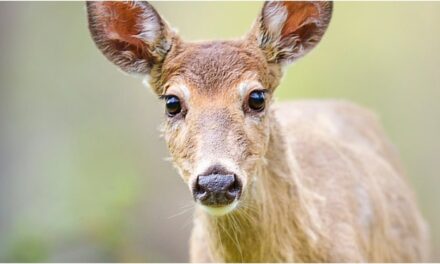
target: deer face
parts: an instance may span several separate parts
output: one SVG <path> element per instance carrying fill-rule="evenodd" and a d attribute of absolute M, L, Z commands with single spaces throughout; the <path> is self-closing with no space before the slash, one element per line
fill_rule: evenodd
<path fill-rule="evenodd" d="M 214 43 L 185 45 L 181 54 L 166 61 L 163 70 L 170 76 L 166 79 L 163 96 L 167 115 L 164 132 L 169 149 L 180 173 L 191 189 L 195 200 L 209 208 L 213 212 L 222 212 L 234 208 L 245 189 L 250 177 L 256 174 L 255 169 L 262 160 L 266 150 L 269 133 L 269 126 L 267 116 L 271 97 L 270 72 L 266 61 L 257 47 L 249 46 L 243 42 L 212 42 Z"/>
<path fill-rule="evenodd" d="M 184 180 L 188 185 L 196 202 L 202 205 L 209 212 L 216 215 L 222 215 L 235 209 L 241 199 L 245 199 L 247 189 L 258 176 L 258 170 L 263 164 L 269 141 L 270 131 L 270 123 L 269 112 L 272 94 L 278 83 L 281 76 L 281 67 L 302 56 L 318 43 L 329 23 L 332 5 L 328 2 L 266 2 L 261 14 L 250 33 L 243 40 L 216 42 L 194 43 L 185 43 L 172 31 L 152 7 L 147 2 L 88 2 L 89 24 L 93 39 L 106 57 L 127 72 L 148 76 L 150 86 L 164 102 L 165 108 L 164 136 L 174 162 Z"/>

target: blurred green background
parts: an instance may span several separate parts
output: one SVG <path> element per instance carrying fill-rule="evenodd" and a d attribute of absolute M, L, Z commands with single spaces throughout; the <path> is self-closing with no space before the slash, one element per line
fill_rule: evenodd
<path fill-rule="evenodd" d="M 192 204 L 190 194 L 169 162 L 164 160 L 168 155 L 157 128 L 163 117 L 163 107 L 153 94 L 142 86 L 140 80 L 122 74 L 99 53 L 92 42 L 87 28 L 84 2 L 0 2 L 0 261 L 53 261 L 70 262 L 119 261 L 166 262 L 187 261 Z M 440 53 L 440 2 L 337 2 L 330 27 L 319 47 L 288 70 L 277 92 L 278 100 L 306 98 L 345 98 L 367 106 L 379 114 L 390 137 L 400 151 L 423 212 L 431 227 L 433 260 L 440 261 L 440 193 L 437 189 L 440 185 Z M 221 39 L 239 37 L 247 31 L 260 9 L 262 2 L 153 2 L 155 7 L 186 40 Z"/>

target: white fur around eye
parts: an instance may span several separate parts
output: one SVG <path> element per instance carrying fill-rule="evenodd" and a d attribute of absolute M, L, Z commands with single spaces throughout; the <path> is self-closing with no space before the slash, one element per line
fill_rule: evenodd
<path fill-rule="evenodd" d="M 263 88 L 261 84 L 259 82 L 255 81 L 243 81 L 245 82 L 241 82 L 237 87 L 239 95 L 240 93 L 241 98 L 244 98 L 250 89 L 261 89 Z"/>
<path fill-rule="evenodd" d="M 191 94 L 189 89 L 188 86 L 183 83 L 177 83 L 175 84 L 171 84 L 167 90 L 166 89 L 166 94 L 172 94 L 183 97 L 180 99 L 187 101 L 185 102 L 189 101 Z"/>
<path fill-rule="evenodd" d="M 185 101 L 188 101 L 190 97 L 190 92 L 187 86 L 182 84 L 183 85 L 179 85 L 178 88 L 178 90 L 179 88 L 184 97 Z"/>

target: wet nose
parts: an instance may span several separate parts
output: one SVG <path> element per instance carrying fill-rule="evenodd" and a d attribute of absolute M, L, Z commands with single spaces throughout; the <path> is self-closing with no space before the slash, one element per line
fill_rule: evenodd
<path fill-rule="evenodd" d="M 204 205 L 211 206 L 222 206 L 227 205 L 233 202 L 234 200 L 239 198 L 241 191 L 241 185 L 239 181 L 234 174 L 227 175 L 217 174 L 210 174 L 212 175 L 198 176 L 198 177 L 193 190 L 194 199 L 198 201 Z"/>

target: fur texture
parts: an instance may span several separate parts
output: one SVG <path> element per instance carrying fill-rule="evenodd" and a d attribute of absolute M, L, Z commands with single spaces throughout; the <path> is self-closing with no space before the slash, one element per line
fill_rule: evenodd
<path fill-rule="evenodd" d="M 242 196 L 229 208 L 197 208 L 194 217 L 194 228 L 191 239 L 191 260 L 195 262 L 337 262 L 390 261 L 405 262 L 426 260 L 429 246 L 427 228 L 415 203 L 415 199 L 404 178 L 397 154 L 384 135 L 375 117 L 369 111 L 349 103 L 337 101 L 312 101 L 273 105 L 272 96 L 282 75 L 282 67 L 304 55 L 320 41 L 331 19 L 332 2 L 266 2 L 252 30 L 242 40 L 193 43 L 184 42 L 173 32 L 147 2 L 88 2 L 89 25 L 93 39 L 107 58 L 127 72 L 147 75 L 151 87 L 160 96 L 173 95 L 180 99 L 181 111 L 177 114 L 166 118 L 162 131 L 175 165 L 190 190 L 198 177 L 211 167 L 220 165 L 243 182 Z M 266 105 L 263 111 L 253 111 L 248 104 L 249 94 L 256 90 L 265 91 Z M 215 209 L 219 216 L 209 214 Z"/>
<path fill-rule="evenodd" d="M 239 209 L 223 217 L 211 217 L 197 210 L 193 230 L 191 258 L 196 262 L 214 261 L 219 262 L 378 262 L 417 262 L 427 260 L 429 247 L 427 227 L 416 206 L 413 195 L 406 182 L 394 148 L 390 145 L 374 115 L 365 109 L 343 101 L 305 101 L 292 103 L 275 104 L 271 112 L 269 148 L 259 165 L 256 180 L 249 184 L 248 197 L 241 202 Z"/>

